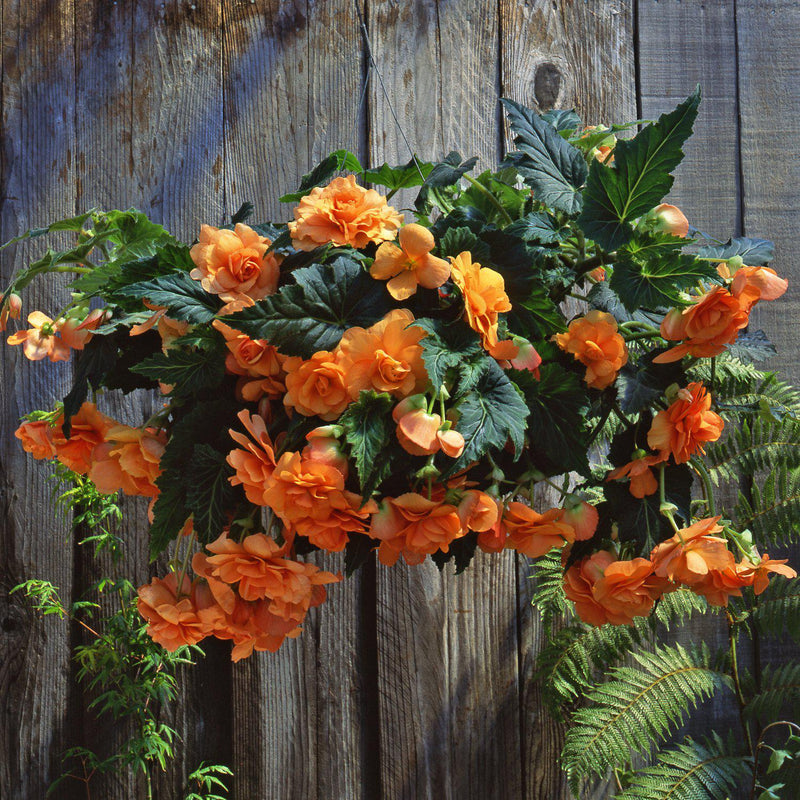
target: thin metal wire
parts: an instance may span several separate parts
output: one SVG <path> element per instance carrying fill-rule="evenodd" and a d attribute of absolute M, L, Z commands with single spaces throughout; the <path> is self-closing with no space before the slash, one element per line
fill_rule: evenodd
<path fill-rule="evenodd" d="M 365 84 L 362 96 L 364 96 L 369 78 L 372 71 L 376 74 L 383 94 L 395 124 L 424 183 L 425 177 L 415 153 L 399 120 L 380 71 L 375 60 L 369 35 L 363 15 L 358 0 L 353 1 L 362 35 L 366 48 L 369 67 L 365 80 Z"/>

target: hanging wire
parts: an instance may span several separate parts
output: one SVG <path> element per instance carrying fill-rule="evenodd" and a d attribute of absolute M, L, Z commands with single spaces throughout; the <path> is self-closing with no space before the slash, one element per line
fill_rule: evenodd
<path fill-rule="evenodd" d="M 359 21 L 359 25 L 365 45 L 368 61 L 368 68 L 359 106 L 364 99 L 371 74 L 374 72 L 378 79 L 384 97 L 392 117 L 401 137 L 407 148 L 423 182 L 425 178 L 419 162 L 400 122 L 386 87 L 380 70 L 377 65 L 373 53 L 371 42 L 365 21 L 358 0 L 352 0 Z"/>

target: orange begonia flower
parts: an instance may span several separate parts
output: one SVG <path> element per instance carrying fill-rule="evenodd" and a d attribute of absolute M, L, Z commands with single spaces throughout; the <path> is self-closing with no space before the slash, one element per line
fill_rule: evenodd
<path fill-rule="evenodd" d="M 659 231 L 679 237 L 684 238 L 688 237 L 689 227 L 687 218 L 679 208 L 673 205 L 662 203 L 651 212 L 655 220 L 655 229 Z"/>
<path fill-rule="evenodd" d="M 309 251 L 328 243 L 343 246 L 350 245 L 360 250 L 372 242 L 377 243 L 394 240 L 403 221 L 403 215 L 387 204 L 386 198 L 373 189 L 366 189 L 356 184 L 355 175 L 334 178 L 326 187 L 317 187 L 301 199 L 294 211 L 294 221 L 289 223 L 289 229 L 294 246 L 297 250 Z"/>
<path fill-rule="evenodd" d="M 30 329 L 19 331 L 8 337 L 8 343 L 12 345 L 23 344 L 23 352 L 26 358 L 35 361 L 47 358 L 53 362 L 69 360 L 70 356 L 70 347 L 57 335 L 58 331 L 56 323 L 40 311 L 34 311 L 27 316 Z"/>
<path fill-rule="evenodd" d="M 508 536 L 505 546 L 531 558 L 536 558 L 546 554 L 554 547 L 561 547 L 575 540 L 575 531 L 573 527 L 560 521 L 562 509 L 551 509 L 541 514 L 521 502 L 510 502 L 504 514 L 502 520 Z"/>
<path fill-rule="evenodd" d="M 159 492 L 154 482 L 161 473 L 159 464 L 166 445 L 166 434 L 153 428 L 133 428 L 126 425 L 116 425 L 107 431 L 105 441 L 94 448 L 89 476 L 100 492 L 108 494 L 121 490 L 127 495 L 155 497 Z"/>
<path fill-rule="evenodd" d="M 314 429 L 306 434 L 307 445 L 303 448 L 301 455 L 305 459 L 333 466 L 340 472 L 346 480 L 349 470 L 349 460 L 341 445 L 340 441 L 335 434 L 342 429 L 337 430 L 335 426 L 323 426 Z"/>
<path fill-rule="evenodd" d="M 596 530 L 599 520 L 599 513 L 594 506 L 574 495 L 570 495 L 565 500 L 564 508 L 557 520 L 573 528 L 576 542 L 591 539 Z"/>
<path fill-rule="evenodd" d="M 574 603 L 576 612 L 579 618 L 587 624 L 599 626 L 609 622 L 608 610 L 596 600 L 593 590 L 596 583 L 601 580 L 608 566 L 616 561 L 615 555 L 607 551 L 598 551 L 574 564 L 567 570 L 564 576 L 564 589 L 566 597 Z"/>
<path fill-rule="evenodd" d="M 94 404 L 90 402 L 84 402 L 78 411 L 71 419 L 70 439 L 56 441 L 56 451 L 58 460 L 74 472 L 80 474 L 86 474 L 90 471 L 93 462 L 95 449 L 105 441 L 109 431 L 118 423 L 99 412 Z M 63 422 L 59 421 L 59 430 Z"/>
<path fill-rule="evenodd" d="M 621 479 L 626 477 L 630 478 L 629 490 L 632 495 L 640 499 L 653 494 L 658 490 L 658 482 L 652 471 L 651 467 L 665 460 L 666 455 L 658 454 L 654 455 L 645 455 L 609 472 L 606 478 L 607 481 Z"/>
<path fill-rule="evenodd" d="M 297 357 L 287 358 L 284 363 L 286 392 L 283 401 L 286 406 L 293 407 L 303 416 L 319 416 L 322 420 L 331 421 L 337 419 L 342 413 L 350 402 L 347 383 L 349 379 L 347 367 L 340 352 L 318 351 L 307 361 Z"/>
<path fill-rule="evenodd" d="M 233 486 L 242 485 L 248 500 L 257 505 L 267 505 L 264 497 L 269 479 L 275 467 L 275 449 L 263 418 L 257 415 L 251 415 L 246 409 L 239 412 L 237 416 L 252 438 L 231 429 L 229 433 L 232 439 L 245 449 L 233 449 L 227 456 L 227 462 L 235 470 L 235 474 L 228 479 Z"/>
<path fill-rule="evenodd" d="M 597 310 L 592 310 L 583 317 L 571 322 L 566 333 L 556 334 L 553 339 L 561 349 L 572 354 L 575 359 L 587 367 L 584 379 L 589 387 L 602 390 L 615 381 L 618 371 L 628 362 L 628 352 L 624 339 L 617 331 L 617 322 L 610 314 Z"/>
<path fill-rule="evenodd" d="M 173 572 L 164 578 L 154 578 L 150 583 L 139 588 L 137 606 L 139 613 L 147 622 L 147 633 L 156 642 L 171 652 L 183 646 L 196 644 L 212 632 L 207 621 L 202 620 L 198 612 L 197 586 L 184 575 L 180 595 L 177 590 L 177 577 Z"/>
<path fill-rule="evenodd" d="M 61 422 L 57 421 L 52 424 L 47 420 L 25 420 L 15 431 L 15 436 L 21 441 L 23 449 L 38 460 L 47 460 L 55 458 L 57 454 L 57 447 L 66 441 L 61 430 Z"/>
<path fill-rule="evenodd" d="M 503 276 L 494 270 L 484 267 L 473 261 L 470 252 L 463 252 L 451 259 L 451 278 L 460 291 L 464 301 L 466 319 L 469 326 L 479 334 L 483 348 L 498 358 L 516 357 L 517 352 L 506 352 L 500 345 L 497 332 L 499 314 L 510 311 L 512 306 L 506 293 Z"/>
<path fill-rule="evenodd" d="M 143 305 L 154 312 L 145 322 L 132 326 L 129 333 L 130 337 L 143 334 L 156 326 L 162 341 L 162 350 L 165 354 L 173 342 L 187 333 L 190 326 L 188 322 L 175 320 L 166 316 L 168 308 L 152 304 L 144 299 Z"/>
<path fill-rule="evenodd" d="M 191 248 L 190 255 L 195 265 L 189 275 L 200 282 L 206 292 L 218 295 L 225 302 L 236 302 L 246 298 L 258 300 L 274 293 L 277 289 L 279 274 L 279 262 L 275 255 L 267 252 L 271 242 L 245 224 L 237 223 L 234 230 L 220 229 L 207 225 L 202 225 L 198 243 Z"/>
<path fill-rule="evenodd" d="M 759 300 L 772 301 L 782 296 L 788 290 L 788 281 L 778 276 L 773 269 L 766 267 L 753 267 L 744 265 L 735 272 L 731 286 L 731 292 L 744 310 L 749 310 Z"/>
<path fill-rule="evenodd" d="M 8 319 L 19 319 L 21 315 L 22 303 L 20 296 L 15 293 L 8 295 L 8 300 L 6 303 L 4 295 L 0 294 L 0 332 L 5 331 L 8 323 Z"/>
<path fill-rule="evenodd" d="M 341 354 L 341 364 L 345 372 L 347 386 L 352 399 L 357 399 L 362 390 L 374 389 L 379 392 L 388 392 L 397 397 L 405 397 L 423 389 L 428 379 L 422 356 L 422 349 L 419 343 L 425 334 L 422 329 L 412 325 L 415 316 L 406 309 L 395 309 L 387 314 L 384 318 L 367 329 L 356 327 L 346 330 L 338 347 Z"/>
<path fill-rule="evenodd" d="M 654 363 L 669 363 L 680 360 L 686 355 L 698 357 L 710 357 L 718 355 L 725 351 L 727 345 L 736 340 L 740 330 L 747 326 L 749 317 L 748 311 L 740 303 L 725 287 L 717 287 L 698 299 L 694 304 L 683 310 L 674 309 L 667 314 L 661 324 L 661 336 L 668 340 L 686 340 L 654 358 Z"/>
<path fill-rule="evenodd" d="M 652 562 L 643 558 L 635 558 L 627 561 L 613 561 L 605 567 L 602 577 L 597 580 L 592 587 L 592 593 L 595 601 L 604 609 L 608 622 L 614 625 L 632 624 L 634 617 L 648 616 L 655 602 L 664 592 L 676 588 L 668 581 L 654 576 Z"/>
<path fill-rule="evenodd" d="M 502 515 L 502 506 L 498 499 L 482 491 L 471 489 L 465 492 L 461 499 L 457 508 L 464 529 L 482 533 L 489 532 L 498 525 Z"/>
<path fill-rule="evenodd" d="M 681 530 L 669 539 L 657 545 L 651 553 L 650 559 L 653 563 L 655 575 L 688 586 L 693 587 L 705 581 L 710 571 L 725 571 L 733 561 L 732 555 L 727 548 L 726 540 L 714 535 L 724 530 L 717 523 L 721 517 L 717 517 L 703 519 Z"/>
<path fill-rule="evenodd" d="M 677 464 L 686 463 L 695 452 L 704 453 L 704 444 L 718 440 L 724 427 L 723 419 L 710 409 L 711 397 L 701 383 L 695 381 L 679 391 L 677 399 L 665 410 L 659 411 L 654 418 L 647 438 L 648 446 L 665 458 L 671 454 Z"/>
<path fill-rule="evenodd" d="M 743 579 L 748 579 L 752 585 L 756 595 L 761 594 L 768 586 L 770 573 L 780 574 L 789 579 L 797 577 L 797 573 L 793 568 L 786 566 L 788 559 L 772 559 L 765 553 L 759 562 L 754 564 L 747 560 L 743 560 L 737 567 L 737 572 Z"/>
<path fill-rule="evenodd" d="M 387 242 L 381 244 L 376 253 L 370 272 L 372 277 L 379 280 L 388 280 L 387 289 L 396 300 L 402 301 L 416 293 L 418 285 L 431 289 L 436 288 L 444 284 L 450 276 L 450 266 L 448 262 L 430 254 L 435 246 L 435 240 L 430 230 L 416 223 L 411 223 L 401 229 L 398 238 L 400 246 Z"/>
<path fill-rule="evenodd" d="M 379 509 L 372 517 L 372 523 L 368 532 L 371 537 L 381 541 L 378 554 L 379 561 L 388 566 L 394 565 L 401 554 L 408 564 L 420 564 L 425 557 L 438 551 L 447 553 L 452 542 L 466 534 L 456 507 L 438 500 L 430 500 L 417 493 L 407 493 L 395 498 L 387 497 L 383 499 Z"/>

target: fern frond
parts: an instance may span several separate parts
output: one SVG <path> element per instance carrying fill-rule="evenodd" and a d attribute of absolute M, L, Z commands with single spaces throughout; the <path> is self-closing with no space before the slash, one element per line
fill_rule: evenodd
<path fill-rule="evenodd" d="M 711 738 L 700 742 L 687 738 L 682 744 L 658 754 L 658 763 L 637 772 L 627 789 L 618 796 L 619 800 L 728 800 L 737 788 L 747 784 L 752 777 L 752 759 L 744 756 L 731 737 L 727 742 L 714 732 Z"/>
<path fill-rule="evenodd" d="M 778 465 L 784 465 L 789 468 L 800 467 L 800 421 L 788 418 L 779 421 L 772 419 L 757 418 L 743 421 L 738 430 L 733 430 L 726 439 L 709 446 L 707 452 L 707 466 L 715 480 L 736 480 L 743 475 L 752 476 L 762 470 L 767 471 L 774 469 Z"/>
<path fill-rule="evenodd" d="M 740 492 L 735 512 L 740 529 L 749 528 L 755 535 L 756 543 L 783 544 L 800 538 L 800 469 L 789 469 L 782 464 L 769 473 L 761 487 L 753 482 L 750 499 Z"/>
<path fill-rule="evenodd" d="M 609 768 L 627 763 L 632 753 L 646 754 L 684 721 L 691 709 L 721 686 L 731 685 L 729 677 L 713 664 L 708 648 L 704 645 L 686 650 L 679 645 L 662 647 L 653 652 L 639 652 L 632 654 L 639 667 L 618 667 L 612 671 L 612 679 L 587 693 L 592 706 L 577 711 L 572 718 L 572 725 L 566 736 L 562 759 L 572 789 L 577 793 L 581 779 L 592 774 L 601 775 Z"/>
<path fill-rule="evenodd" d="M 744 672 L 742 681 L 745 695 L 752 697 L 743 710 L 750 720 L 759 718 L 763 720 L 772 721 L 780 717 L 788 710 L 796 711 L 800 703 L 800 662 L 790 662 L 776 667 L 765 665 L 761 675 L 760 690 L 756 691 L 755 680 L 751 674 Z"/>
<path fill-rule="evenodd" d="M 787 633 L 796 641 L 800 641 L 800 578 L 788 579 L 775 579 L 771 580 L 769 585 L 762 595 L 757 598 L 757 604 L 751 614 L 751 621 L 760 633 L 770 636 L 781 637 Z"/>
<path fill-rule="evenodd" d="M 718 611 L 719 609 L 709 607 L 705 598 L 687 589 L 679 589 L 662 596 L 656 605 L 652 616 L 669 631 L 671 624 L 677 622 L 683 623 L 689 620 L 693 615 L 710 611 Z"/>
<path fill-rule="evenodd" d="M 549 636 L 551 632 L 553 619 L 567 610 L 567 601 L 563 588 L 563 567 L 561 561 L 561 554 L 559 550 L 554 554 L 547 554 L 534 562 L 532 574 L 528 577 L 536 583 L 530 600 L 540 613 L 545 632 Z"/>

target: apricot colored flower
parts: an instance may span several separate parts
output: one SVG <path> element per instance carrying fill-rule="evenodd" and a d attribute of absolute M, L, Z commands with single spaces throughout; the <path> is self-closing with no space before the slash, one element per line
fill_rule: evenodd
<path fill-rule="evenodd" d="M 15 293 L 11 293 L 6 303 L 4 295 L 0 294 L 0 332 L 5 331 L 8 323 L 8 319 L 19 319 L 21 315 L 22 303 L 20 296 Z"/>
<path fill-rule="evenodd" d="M 739 302 L 743 310 L 749 310 L 759 300 L 772 301 L 782 296 L 788 290 L 788 281 L 778 276 L 773 269 L 766 267 L 753 267 L 744 265 L 735 272 L 731 286 L 731 292 Z"/>
<path fill-rule="evenodd" d="M 52 424 L 47 420 L 25 420 L 15 431 L 15 436 L 21 441 L 23 449 L 38 460 L 47 460 L 55 458 L 57 454 L 57 447 L 66 441 L 61 430 L 60 424 L 56 422 Z"/>
<path fill-rule="evenodd" d="M 593 590 L 596 583 L 601 580 L 608 566 L 616 561 L 615 555 L 607 551 L 598 551 L 574 564 L 564 574 L 564 590 L 566 597 L 574 603 L 577 615 L 585 623 L 596 626 L 602 625 L 609 621 L 608 611 L 596 600 Z"/>
<path fill-rule="evenodd" d="M 40 311 L 33 311 L 28 316 L 29 329 L 19 331 L 8 337 L 8 343 L 12 345 L 22 344 L 25 357 L 34 362 L 46 358 L 53 362 L 69 360 L 70 354 L 70 348 L 58 335 L 56 323 Z"/>
<path fill-rule="evenodd" d="M 166 315 L 168 308 L 152 304 L 144 299 L 143 305 L 154 312 L 145 322 L 132 326 L 129 333 L 130 337 L 140 335 L 155 327 L 162 340 L 162 350 L 165 354 L 173 342 L 187 333 L 190 327 L 189 322 L 174 320 Z"/>
<path fill-rule="evenodd" d="M 726 606 L 731 596 L 740 597 L 742 588 L 753 584 L 754 576 L 740 570 L 740 565 L 736 564 L 732 553 L 728 553 L 725 566 L 721 568 L 710 568 L 703 578 L 695 582 L 691 587 L 692 591 L 705 597 L 708 603 L 713 606 Z"/>
<path fill-rule="evenodd" d="M 782 575 L 789 579 L 797 577 L 797 573 L 793 568 L 786 566 L 788 559 L 771 559 L 766 552 L 757 564 L 744 559 L 737 567 L 737 572 L 742 578 L 749 579 L 756 595 L 760 595 L 768 586 L 770 573 Z"/>
<path fill-rule="evenodd" d="M 209 627 L 198 614 L 196 586 L 184 575 L 180 595 L 177 590 L 177 578 L 174 572 L 163 578 L 154 578 L 150 583 L 139 588 L 137 606 L 139 613 L 147 622 L 147 632 L 150 637 L 168 651 L 172 652 L 183 646 L 196 644 L 210 633 Z"/>
<path fill-rule="evenodd" d="M 589 503 L 574 495 L 570 495 L 565 498 L 564 507 L 557 520 L 573 528 L 576 542 L 591 539 L 596 530 L 599 520 L 599 515 L 597 509 Z"/>
<path fill-rule="evenodd" d="M 397 397 L 405 397 L 421 390 L 427 382 L 428 378 L 422 357 L 422 349 L 419 343 L 425 334 L 422 329 L 412 325 L 415 316 L 407 309 L 396 309 L 389 312 L 384 318 L 367 329 L 355 327 L 345 331 L 338 348 L 341 354 L 341 363 L 346 375 L 347 386 L 352 399 L 357 399 L 362 390 L 374 389 L 379 392 L 388 392 Z"/>
<path fill-rule="evenodd" d="M 543 556 L 555 547 L 561 547 L 575 540 L 575 531 L 573 527 L 559 520 L 562 515 L 561 509 L 551 509 L 541 514 L 521 502 L 510 502 L 504 514 L 502 520 L 508 535 L 506 546 L 531 558 Z"/>
<path fill-rule="evenodd" d="M 657 454 L 655 455 L 646 455 L 640 458 L 634 459 L 630 462 L 609 472 L 606 478 L 607 481 L 622 479 L 626 477 L 630 479 L 629 490 L 633 496 L 641 499 L 655 493 L 658 489 L 658 482 L 651 467 L 665 460 L 665 455 Z"/>
<path fill-rule="evenodd" d="M 669 363 L 680 360 L 686 355 L 698 357 L 709 357 L 718 355 L 725 351 L 727 345 L 736 340 L 740 330 L 747 326 L 749 317 L 748 310 L 742 307 L 739 300 L 724 287 L 716 287 L 698 299 L 694 304 L 683 310 L 674 309 L 667 314 L 661 324 L 661 336 L 668 340 L 684 340 L 682 344 L 676 346 L 659 355 L 654 359 L 654 363 Z"/>
<path fill-rule="evenodd" d="M 233 486 L 241 485 L 249 501 L 257 505 L 267 505 L 264 497 L 268 483 L 275 466 L 275 450 L 264 420 L 261 416 L 250 414 L 245 408 L 236 415 L 252 438 L 231 429 L 229 433 L 232 439 L 244 449 L 233 449 L 226 458 L 228 464 L 235 470 L 235 474 L 228 479 Z"/>
<path fill-rule="evenodd" d="M 246 536 L 239 544 L 229 538 L 224 532 L 217 540 L 206 547 L 213 554 L 206 557 L 205 562 L 211 575 L 229 585 L 236 585 L 239 596 L 246 601 L 266 599 L 270 600 L 269 611 L 284 619 L 301 622 L 309 608 L 322 602 L 325 596 L 324 585 L 338 581 L 339 577 L 321 570 L 313 564 L 301 563 L 286 557 L 286 547 L 262 533 Z"/>
<path fill-rule="evenodd" d="M 154 482 L 161 473 L 159 464 L 166 445 L 166 436 L 163 431 L 158 431 L 153 428 L 133 428 L 126 425 L 116 425 L 107 431 L 105 441 L 94 448 L 89 476 L 100 492 L 108 494 L 121 490 L 127 495 L 152 497 L 157 495 L 159 491 Z"/>
<path fill-rule="evenodd" d="M 647 438 L 648 446 L 665 458 L 671 454 L 677 464 L 686 463 L 695 452 L 704 453 L 704 444 L 718 440 L 724 427 L 723 419 L 710 409 L 712 398 L 700 382 L 692 382 L 686 388 L 679 391 L 677 399 L 665 410 L 659 411 L 653 420 Z"/>
<path fill-rule="evenodd" d="M 689 226 L 687 218 L 680 209 L 672 205 L 662 203 L 651 212 L 655 220 L 655 229 L 659 231 L 679 237 L 686 238 L 689 232 Z"/>
<path fill-rule="evenodd" d="M 401 554 L 408 564 L 420 564 L 425 557 L 438 551 L 447 553 L 452 542 L 466 534 L 456 507 L 439 500 L 430 500 L 417 493 L 405 493 L 397 498 L 385 497 L 379 509 L 372 517 L 372 523 L 368 532 L 371 537 L 381 541 L 378 553 L 379 561 L 388 566 L 394 565 Z"/>
<path fill-rule="evenodd" d="M 396 300 L 402 301 L 416 293 L 418 285 L 431 289 L 436 288 L 444 284 L 450 276 L 450 267 L 448 262 L 430 254 L 435 246 L 435 240 L 430 230 L 416 223 L 412 223 L 402 228 L 398 236 L 399 246 L 389 242 L 382 243 L 376 253 L 370 272 L 372 277 L 379 280 L 388 280 L 387 289 Z"/>
<path fill-rule="evenodd" d="M 341 445 L 337 435 L 341 433 L 343 429 L 330 425 L 316 428 L 306 434 L 307 445 L 303 448 L 301 455 L 305 459 L 333 466 L 341 473 L 346 480 L 349 470 L 349 460 Z"/>
<path fill-rule="evenodd" d="M 271 242 L 243 223 L 237 223 L 234 230 L 220 229 L 207 225 L 202 225 L 198 243 L 191 248 L 190 255 L 196 267 L 189 273 L 193 279 L 199 280 L 205 291 L 218 295 L 223 301 L 234 302 L 245 296 L 256 301 L 277 291 L 279 275 L 279 262 L 275 255 L 267 252 Z"/>
<path fill-rule="evenodd" d="M 370 242 L 377 243 L 394 240 L 403 221 L 403 215 L 387 204 L 386 198 L 373 189 L 366 189 L 356 184 L 355 175 L 334 178 L 326 187 L 316 187 L 306 196 L 301 199 L 294 211 L 294 221 L 288 224 L 294 247 L 299 250 L 308 251 L 329 243 L 339 246 L 351 245 L 357 249 L 365 248 Z"/>
<path fill-rule="evenodd" d="M 269 506 L 292 531 L 307 537 L 312 544 L 329 551 L 336 552 L 343 550 L 348 540 L 349 532 L 364 532 L 369 515 L 377 508 L 372 500 L 362 505 L 362 497 L 344 488 L 344 475 L 334 466 L 305 458 L 298 452 L 284 452 L 278 460 L 263 495 L 263 504 Z"/>
<path fill-rule="evenodd" d="M 604 609 L 608 622 L 614 625 L 632 624 L 634 617 L 648 616 L 652 609 L 655 601 L 666 591 L 673 588 L 669 581 L 654 576 L 652 562 L 643 558 L 635 558 L 627 561 L 613 561 L 605 567 L 603 574 L 593 585 L 592 592 L 595 601 Z"/>
<path fill-rule="evenodd" d="M 339 417 L 349 403 L 347 367 L 341 354 L 327 351 L 317 351 L 308 361 L 297 357 L 288 358 L 284 361 L 286 392 L 283 401 L 286 406 L 293 407 L 303 416 L 318 416 L 325 421 L 332 421 Z"/>
<path fill-rule="evenodd" d="M 225 362 L 226 372 L 241 377 L 237 385 L 237 396 L 248 402 L 257 402 L 263 397 L 274 399 L 282 396 L 285 392 L 283 364 L 287 358 L 265 340 L 253 339 L 218 320 L 214 320 L 213 325 L 223 335 L 228 351 Z"/>
<path fill-rule="evenodd" d="M 83 350 L 93 336 L 93 331 L 104 321 L 106 314 L 106 309 L 93 309 L 82 319 L 71 316 L 58 319 L 55 324 L 63 342 L 72 349 Z"/>
<path fill-rule="evenodd" d="M 497 331 L 499 314 L 510 311 L 512 306 L 506 293 L 503 275 L 472 260 L 470 252 L 463 252 L 451 259 L 451 277 L 461 293 L 464 302 L 466 319 L 469 326 L 480 335 L 483 348 L 491 354 L 506 358 L 517 354 L 501 353 L 497 350 L 499 344 Z"/>
<path fill-rule="evenodd" d="M 89 472 L 92 465 L 95 448 L 104 442 L 110 430 L 116 425 L 115 421 L 99 412 L 94 404 L 90 402 L 84 402 L 78 411 L 71 419 L 70 439 L 56 441 L 56 451 L 58 460 L 74 472 L 83 475 Z M 59 425 L 63 423 L 63 418 Z"/>
<path fill-rule="evenodd" d="M 463 436 L 458 432 L 452 429 L 449 422 L 443 424 L 441 418 L 438 414 L 429 414 L 423 409 L 418 409 L 407 412 L 399 419 L 396 432 L 399 443 L 406 451 L 413 455 L 431 455 L 441 450 L 447 455 L 454 458 L 459 457 L 464 450 L 465 444 Z"/>
<path fill-rule="evenodd" d="M 464 529 L 482 533 L 490 531 L 497 525 L 502 515 L 502 506 L 496 498 L 482 491 L 474 489 L 468 489 L 463 495 L 457 507 L 460 518 Z"/>
<path fill-rule="evenodd" d="M 734 557 L 727 548 L 726 540 L 714 535 L 724 530 L 718 524 L 720 516 L 703 519 L 681 530 L 669 539 L 657 545 L 651 553 L 650 559 L 653 563 L 655 575 L 692 587 L 696 586 L 706 579 L 711 570 L 723 571 L 730 567 Z"/>
<path fill-rule="evenodd" d="M 597 310 L 592 310 L 585 316 L 571 322 L 566 333 L 556 334 L 553 339 L 561 349 L 572 354 L 575 359 L 587 367 L 584 379 L 589 387 L 602 390 L 614 382 L 618 372 L 628 362 L 628 352 L 624 339 L 617 331 L 617 322 L 610 314 Z"/>

